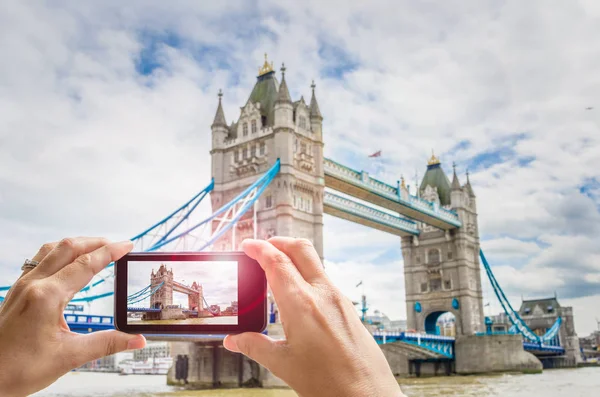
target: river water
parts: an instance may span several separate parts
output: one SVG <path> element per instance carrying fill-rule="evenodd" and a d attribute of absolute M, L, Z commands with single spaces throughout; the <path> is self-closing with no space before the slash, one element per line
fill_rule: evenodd
<path fill-rule="evenodd" d="M 548 370 L 536 375 L 467 376 L 401 379 L 399 381 L 405 394 L 410 397 L 432 397 L 445 396 L 486 397 L 490 396 L 515 397 L 587 397 L 600 395 L 600 367 L 558 370 Z M 36 397 L 149 397 L 153 396 L 168 397 L 256 397 L 260 396 L 271 397 L 291 397 L 296 395 L 293 391 L 278 389 L 245 389 L 186 391 L 166 385 L 166 377 L 145 375 L 131 376 L 120 376 L 116 374 L 73 372 L 66 375 L 45 390 L 35 394 Z"/>
<path fill-rule="evenodd" d="M 152 325 L 177 324 L 181 325 L 188 324 L 219 324 L 234 325 L 238 324 L 238 316 L 218 316 L 214 317 L 189 318 L 181 320 L 145 320 L 130 318 L 127 319 L 127 324 L 130 325 L 132 324 L 137 325 Z"/>

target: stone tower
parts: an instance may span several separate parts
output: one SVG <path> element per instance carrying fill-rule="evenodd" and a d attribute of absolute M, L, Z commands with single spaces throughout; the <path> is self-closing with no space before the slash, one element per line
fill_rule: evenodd
<path fill-rule="evenodd" d="M 204 309 L 203 294 L 203 290 L 202 286 L 194 281 L 190 288 L 195 292 L 193 293 L 188 293 L 188 308 L 191 310 L 203 311 Z"/>
<path fill-rule="evenodd" d="M 161 265 L 156 273 L 152 269 L 151 278 L 151 291 L 160 284 L 164 282 L 163 286 L 154 294 L 150 298 L 150 304 L 151 308 L 164 308 L 169 305 L 172 305 L 173 293 L 173 274 L 172 270 L 168 270 L 164 264 Z"/>
<path fill-rule="evenodd" d="M 220 91 L 218 107 L 212 127 L 212 174 L 215 186 L 211 193 L 212 211 L 216 211 L 255 181 L 280 158 L 280 172 L 257 201 L 256 212 L 257 225 L 256 238 L 265 239 L 276 235 L 306 238 L 313 242 L 320 256 L 323 257 L 323 207 L 322 203 L 324 187 L 322 118 L 315 94 L 315 84 L 312 84 L 312 98 L 308 105 L 302 96 L 298 101 L 292 102 L 285 77 L 285 66 L 281 68 L 281 84 L 277 80 L 273 65 L 268 63 L 265 55 L 265 63 L 259 70 L 256 83 L 237 120 L 228 125 L 225 120 Z M 235 226 L 235 232 L 229 231 L 214 244 L 214 251 L 238 250 L 241 240 L 254 237 L 253 211 L 249 210 Z M 215 221 L 213 229 L 218 225 Z"/>
<path fill-rule="evenodd" d="M 436 323 L 439 316 L 447 312 L 453 313 L 455 317 L 457 335 L 471 335 L 484 330 L 483 302 L 479 258 L 480 243 L 477 221 L 476 198 L 467 175 L 467 183 L 461 187 L 455 170 L 451 183 L 441 167 L 439 159 L 432 155 L 419 190 L 423 198 L 456 212 L 462 224 L 461 228 L 445 231 L 424 225 L 420 225 L 421 233 L 419 237 L 402 237 L 402 246 L 404 264 L 408 328 L 436 334 Z"/>

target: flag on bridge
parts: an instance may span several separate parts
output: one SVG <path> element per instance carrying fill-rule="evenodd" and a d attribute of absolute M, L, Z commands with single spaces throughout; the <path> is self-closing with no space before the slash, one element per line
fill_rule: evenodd
<path fill-rule="evenodd" d="M 368 157 L 373 158 L 377 157 L 381 157 L 382 151 L 380 150 L 376 152 L 368 156 Z"/>
<path fill-rule="evenodd" d="M 358 287 L 363 284 L 363 281 L 362 280 L 355 286 Z"/>

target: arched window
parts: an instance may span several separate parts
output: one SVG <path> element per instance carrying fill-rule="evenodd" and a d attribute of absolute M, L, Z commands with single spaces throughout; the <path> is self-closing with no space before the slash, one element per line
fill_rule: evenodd
<path fill-rule="evenodd" d="M 251 123 L 251 130 L 252 134 L 255 134 L 257 131 L 257 125 L 256 120 L 252 120 Z"/>
<path fill-rule="evenodd" d="M 243 135 L 244 137 L 248 135 L 248 124 L 249 123 L 245 122 L 243 124 Z"/>
<path fill-rule="evenodd" d="M 303 116 L 299 116 L 299 124 L 300 128 L 306 129 L 306 118 Z"/>
<path fill-rule="evenodd" d="M 428 252 L 428 263 L 431 264 L 436 264 L 440 263 L 440 253 L 438 249 L 430 249 Z"/>

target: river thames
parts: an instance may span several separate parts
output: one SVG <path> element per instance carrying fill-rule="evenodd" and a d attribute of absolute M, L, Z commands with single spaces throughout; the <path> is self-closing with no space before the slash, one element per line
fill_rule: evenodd
<path fill-rule="evenodd" d="M 556 397 L 560 396 L 577 397 L 595 396 L 600 388 L 600 368 L 579 368 L 581 369 L 548 370 L 536 375 L 527 375 L 469 376 L 400 379 L 399 381 L 405 394 L 410 397 L 467 396 L 486 397 L 490 396 L 515 397 Z M 291 397 L 296 395 L 293 391 L 281 389 L 243 389 L 187 391 L 166 385 L 166 377 L 145 375 L 121 376 L 114 374 L 71 372 L 43 391 L 33 395 L 37 397 L 149 397 L 153 396 L 168 397 L 256 397 L 260 396 L 271 397 Z"/>

